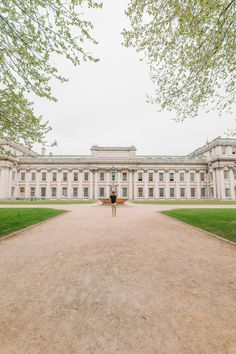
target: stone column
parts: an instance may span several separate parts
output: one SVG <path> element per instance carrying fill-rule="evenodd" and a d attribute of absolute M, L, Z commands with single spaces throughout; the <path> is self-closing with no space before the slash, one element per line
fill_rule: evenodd
<path fill-rule="evenodd" d="M 30 171 L 29 169 L 25 169 L 25 182 L 24 180 L 25 184 L 25 196 L 26 200 L 28 198 L 30 198 L 30 190 L 29 186 L 30 178 Z"/>
<path fill-rule="evenodd" d="M 176 195 L 176 199 L 179 200 L 180 198 L 180 182 L 179 178 L 180 179 L 179 175 L 179 171 L 177 170 L 175 170 L 175 183 Z"/>
<path fill-rule="evenodd" d="M 95 198 L 95 171 L 93 168 L 92 173 L 92 192 L 91 190 L 92 200 L 96 199 Z"/>
<path fill-rule="evenodd" d="M 230 182 L 231 198 L 233 200 L 235 200 L 235 190 L 234 181 L 234 177 L 233 168 L 231 167 L 229 171 Z"/>
<path fill-rule="evenodd" d="M 93 197 L 93 171 L 91 170 L 89 170 L 89 199 L 91 199 L 92 201 Z"/>
<path fill-rule="evenodd" d="M 46 173 L 46 196 L 45 198 L 47 199 L 51 199 L 51 187 L 50 182 L 51 168 L 49 171 L 47 168 Z M 69 197 L 69 187 L 68 189 L 68 199 Z M 69 177 L 69 171 L 68 173 L 68 179 Z"/>
<path fill-rule="evenodd" d="M 36 199 L 40 199 L 41 197 L 40 179 L 41 178 L 40 173 L 41 175 L 41 171 L 40 169 L 36 169 L 36 171 L 35 180 L 36 184 L 35 188 L 36 186 L 35 195 Z M 59 194 L 59 191 L 58 192 Z M 59 199 L 59 196 L 58 197 Z"/>
<path fill-rule="evenodd" d="M 107 199 L 110 195 L 110 173 L 111 173 L 109 169 L 108 171 L 107 169 L 105 178 L 106 182 L 106 188 L 105 195 Z"/>
<path fill-rule="evenodd" d="M 158 199 L 158 170 L 154 170 L 154 199 Z"/>
<path fill-rule="evenodd" d="M 215 198 L 217 200 L 221 199 L 221 195 L 220 182 L 220 172 L 219 168 L 215 168 L 212 170 L 213 178 L 213 194 L 214 192 L 213 198 Z"/>
<path fill-rule="evenodd" d="M 134 199 L 138 199 L 137 196 L 138 196 L 137 185 L 137 170 L 134 170 L 133 175 L 133 193 Z"/>
<path fill-rule="evenodd" d="M 10 196 L 8 196 L 9 184 L 9 168 L 6 166 L 1 165 L 0 168 L 1 171 L 0 176 L 0 198 L 2 199 L 6 199 Z"/>
<path fill-rule="evenodd" d="M 225 197 L 225 191 L 224 176 L 224 170 L 222 166 L 220 169 L 220 181 L 221 195 L 221 199 L 223 199 L 224 201 Z"/>
<path fill-rule="evenodd" d="M 144 192 L 143 199 L 149 199 L 148 186 L 148 171 L 146 170 L 143 171 L 144 181 Z"/>
<path fill-rule="evenodd" d="M 200 172 L 198 169 L 196 172 L 196 197 L 199 201 L 201 198 L 201 183 L 200 176 Z"/>
<path fill-rule="evenodd" d="M 129 170 L 129 185 L 128 198 L 132 200 L 133 198 L 133 183 L 132 176 L 132 172 L 133 171 Z"/>
<path fill-rule="evenodd" d="M 185 169 L 186 183 L 186 199 L 189 200 L 191 195 L 190 192 L 190 172 L 186 170 Z"/>
<path fill-rule="evenodd" d="M 164 190 L 165 199 L 169 199 L 170 197 L 170 192 L 169 188 L 170 190 L 169 179 L 169 170 L 165 169 L 164 172 L 164 176 L 165 188 L 164 186 L 165 192 Z"/>
<path fill-rule="evenodd" d="M 99 199 L 98 198 L 98 170 L 96 170 L 95 173 L 95 182 L 94 180 L 95 191 L 94 196 L 95 194 L 95 200 Z"/>
<path fill-rule="evenodd" d="M 121 170 L 117 170 L 117 194 L 119 198 L 121 195 Z"/>
<path fill-rule="evenodd" d="M 78 171 L 78 180 L 79 184 L 78 197 L 79 199 L 83 199 L 84 195 L 83 197 L 83 170 L 81 169 L 79 170 Z"/>

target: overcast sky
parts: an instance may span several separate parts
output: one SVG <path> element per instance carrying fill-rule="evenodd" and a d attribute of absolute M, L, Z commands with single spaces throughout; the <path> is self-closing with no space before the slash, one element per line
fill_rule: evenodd
<path fill-rule="evenodd" d="M 122 40 L 121 29 L 128 23 L 123 12 L 128 1 L 124 0 L 114 1 L 104 0 L 104 6 L 102 10 L 91 11 L 90 17 L 95 27 L 94 35 L 99 42 L 98 46 L 94 48 L 94 52 L 100 59 L 100 63 L 85 63 L 76 68 L 61 58 L 56 62 L 63 74 L 69 79 L 69 83 L 52 82 L 53 93 L 59 101 L 55 103 L 39 98 L 34 99 L 36 112 L 43 115 L 44 119 L 48 120 L 53 129 L 48 135 L 48 143 L 57 140 L 59 146 L 46 150 L 58 154 L 89 154 L 91 146 L 95 144 L 102 146 L 136 146 L 138 154 L 171 154 L 175 155 L 186 154 L 205 143 L 207 138 L 211 140 L 220 135 L 224 137 L 224 131 L 228 128 L 233 128 L 235 123 L 233 116 L 225 115 L 218 117 L 216 113 L 202 114 L 196 119 L 188 119 L 181 123 L 176 123 L 169 112 L 158 112 L 157 107 L 146 102 L 146 94 L 152 92 L 152 85 L 149 79 L 148 66 L 139 60 L 138 54 L 132 49 L 123 48 L 121 44 Z M 40 146 L 35 146 L 35 151 L 40 151 Z"/>

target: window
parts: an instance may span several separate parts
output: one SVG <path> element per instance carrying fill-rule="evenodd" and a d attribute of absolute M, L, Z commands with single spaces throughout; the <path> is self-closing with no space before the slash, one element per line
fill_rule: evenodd
<path fill-rule="evenodd" d="M 234 154 L 235 156 L 236 152 L 236 148 L 234 146 L 232 149 L 232 154 Z"/>
<path fill-rule="evenodd" d="M 201 188 L 201 197 L 204 198 L 206 197 L 206 188 Z"/>
<path fill-rule="evenodd" d="M 225 196 L 226 198 L 230 198 L 230 189 L 229 188 L 225 188 Z"/>
<path fill-rule="evenodd" d="M 73 197 L 78 197 L 78 188 L 77 187 L 73 187 Z"/>
<path fill-rule="evenodd" d="M 31 175 L 31 180 L 34 181 L 35 181 L 36 177 L 36 173 L 34 172 L 32 172 Z"/>
<path fill-rule="evenodd" d="M 57 191 L 56 187 L 52 187 L 52 197 L 56 197 L 57 195 Z"/>
<path fill-rule="evenodd" d="M 180 196 L 181 198 L 185 198 L 185 188 L 181 187 L 180 190 Z"/>
<path fill-rule="evenodd" d="M 151 171 L 149 174 L 149 182 L 153 182 L 153 173 Z"/>
<path fill-rule="evenodd" d="M 42 198 L 46 197 L 46 187 L 41 187 L 41 196 Z"/>
<path fill-rule="evenodd" d="M 210 179 L 212 182 L 213 178 L 213 172 L 210 172 Z"/>
<path fill-rule="evenodd" d="M 13 171 L 12 174 L 12 179 L 15 180 L 15 171 Z"/>
<path fill-rule="evenodd" d="M 174 198 L 175 196 L 175 188 L 170 188 L 170 198 Z"/>
<path fill-rule="evenodd" d="M 233 171 L 234 177 L 235 181 L 236 179 L 236 170 Z"/>
<path fill-rule="evenodd" d="M 24 194 L 25 192 L 25 187 L 20 187 L 20 194 Z"/>
<path fill-rule="evenodd" d="M 68 178 L 68 176 L 67 172 L 63 172 L 63 182 L 66 182 Z"/>
<path fill-rule="evenodd" d="M 114 181 L 116 180 L 116 176 L 117 174 L 115 169 L 112 169 L 111 174 L 111 180 Z"/>
<path fill-rule="evenodd" d="M 15 193 L 15 187 L 12 187 L 11 190 L 11 196 L 14 197 Z"/>
<path fill-rule="evenodd" d="M 224 179 L 226 179 L 227 180 L 229 176 L 229 175 L 228 171 L 224 171 Z"/>
<path fill-rule="evenodd" d="M 203 182 L 205 179 L 205 174 L 206 173 L 202 172 L 200 174 L 200 180 Z"/>
<path fill-rule="evenodd" d="M 213 198 L 214 198 L 214 189 L 212 186 L 210 189 L 210 197 Z"/>
<path fill-rule="evenodd" d="M 30 195 L 31 197 L 35 197 L 35 187 L 31 187 L 30 190 Z"/>
<path fill-rule="evenodd" d="M 185 175 L 182 171 L 180 174 L 180 181 L 184 181 L 184 175 Z"/>
<path fill-rule="evenodd" d="M 143 198 L 143 188 L 138 188 L 138 198 Z"/>
<path fill-rule="evenodd" d="M 88 181 L 89 179 L 89 173 L 88 172 L 84 172 L 84 181 Z"/>
<path fill-rule="evenodd" d="M 88 198 L 88 187 L 84 187 L 83 191 L 84 197 L 84 198 Z"/>
<path fill-rule="evenodd" d="M 164 197 L 164 188 L 159 188 L 159 197 L 162 198 Z"/>
<path fill-rule="evenodd" d="M 224 145 L 222 148 L 222 154 L 226 154 L 226 147 Z"/>
<path fill-rule="evenodd" d="M 193 182 L 194 182 L 195 178 L 195 173 L 194 172 L 190 172 L 190 181 Z"/>
<path fill-rule="evenodd" d="M 174 181 L 174 173 L 170 173 L 169 176 L 169 181 L 172 182 Z"/>
<path fill-rule="evenodd" d="M 100 181 L 104 181 L 105 180 L 105 176 L 104 172 L 100 172 Z"/>
<path fill-rule="evenodd" d="M 129 197 L 128 196 L 128 191 L 127 187 L 123 187 L 122 190 L 122 196 L 125 198 Z"/>
<path fill-rule="evenodd" d="M 46 172 L 42 172 L 42 181 L 46 181 Z"/>
<path fill-rule="evenodd" d="M 73 176 L 73 180 L 77 182 L 78 180 L 78 172 L 74 172 Z"/>
<path fill-rule="evenodd" d="M 52 179 L 54 182 L 57 181 L 57 174 L 58 173 L 54 172 L 52 174 Z"/>
<path fill-rule="evenodd" d="M 123 172 L 122 177 L 123 175 L 123 181 L 127 181 L 127 172 Z"/>
<path fill-rule="evenodd" d="M 196 189 L 195 188 L 191 188 L 191 190 L 190 188 L 191 198 L 195 198 L 196 194 Z"/>
<path fill-rule="evenodd" d="M 25 181 L 25 172 L 21 172 L 21 181 Z"/>
<path fill-rule="evenodd" d="M 67 197 L 67 187 L 63 187 L 62 190 L 62 195 L 63 197 Z"/>
<path fill-rule="evenodd" d="M 164 181 L 164 173 L 160 172 L 159 175 L 159 181 L 162 182 Z"/>
<path fill-rule="evenodd" d="M 149 198 L 153 198 L 154 196 L 154 188 L 149 188 Z"/>
<path fill-rule="evenodd" d="M 138 180 L 139 182 L 143 181 L 143 176 L 142 172 L 139 172 L 138 175 Z"/>
<path fill-rule="evenodd" d="M 105 191 L 104 187 L 100 187 L 99 190 L 99 195 L 100 197 L 104 197 L 105 195 Z"/>

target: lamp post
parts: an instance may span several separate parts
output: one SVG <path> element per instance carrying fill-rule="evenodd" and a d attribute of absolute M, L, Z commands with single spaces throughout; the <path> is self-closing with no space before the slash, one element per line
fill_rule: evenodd
<path fill-rule="evenodd" d="M 112 178 L 111 191 L 116 191 L 116 181 L 115 183 L 116 179 L 116 170 L 113 164 L 112 171 L 111 170 L 112 174 Z"/>

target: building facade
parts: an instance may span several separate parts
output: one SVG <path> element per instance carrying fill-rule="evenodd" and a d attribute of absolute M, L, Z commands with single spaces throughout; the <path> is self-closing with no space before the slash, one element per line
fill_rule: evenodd
<path fill-rule="evenodd" d="M 148 156 L 136 155 L 136 147 L 106 147 L 92 146 L 90 155 L 46 155 L 45 150 L 38 154 L 18 144 L 1 140 L 0 145 L 4 150 L 0 157 L 0 200 L 10 199 L 91 199 L 96 200 L 103 197 L 109 197 L 111 190 L 115 186 L 118 196 L 134 200 L 138 199 L 155 200 L 236 200 L 236 139 L 226 139 L 218 137 L 186 156 L 166 156 L 154 155 Z"/>

